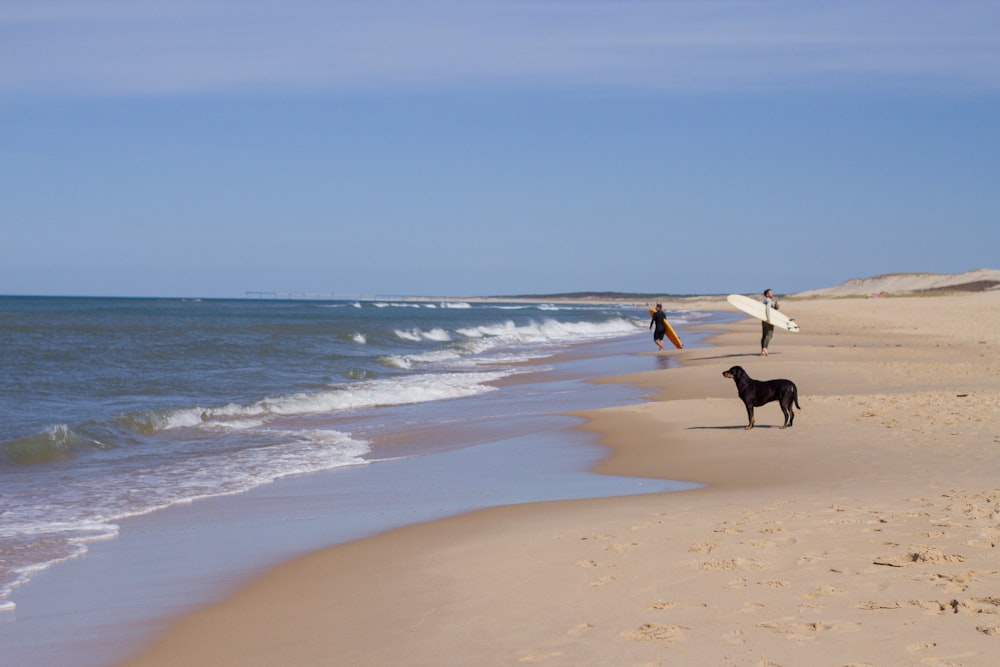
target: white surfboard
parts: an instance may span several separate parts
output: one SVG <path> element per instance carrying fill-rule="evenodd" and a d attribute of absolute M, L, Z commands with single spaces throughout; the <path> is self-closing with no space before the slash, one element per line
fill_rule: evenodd
<path fill-rule="evenodd" d="M 753 299 L 743 295 L 736 294 L 732 294 L 727 297 L 727 301 L 733 306 L 747 314 L 761 320 L 766 320 L 765 306 L 762 301 Z M 779 311 L 772 307 L 770 315 L 770 322 L 775 326 L 793 332 L 797 332 L 800 330 L 798 325 L 791 319 Z"/>

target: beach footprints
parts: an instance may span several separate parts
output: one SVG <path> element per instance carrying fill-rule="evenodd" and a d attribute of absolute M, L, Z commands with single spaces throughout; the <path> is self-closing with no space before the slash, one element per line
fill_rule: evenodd
<path fill-rule="evenodd" d="M 1000 554 L 992 533 L 1000 528 L 1000 493 L 994 489 L 977 493 L 957 489 L 940 495 L 909 498 L 906 502 L 917 508 L 885 514 L 887 537 L 892 537 L 894 527 L 906 525 L 909 535 L 921 535 L 926 539 L 920 544 L 884 539 L 879 544 L 882 548 L 862 573 L 867 577 L 875 576 L 881 583 L 879 590 L 883 594 L 895 591 L 897 595 L 873 599 L 856 604 L 857 609 L 878 614 L 888 613 L 905 620 L 906 625 L 946 623 L 956 637 L 964 636 L 967 643 L 974 632 L 985 637 L 1000 637 L 1000 596 L 996 595 L 993 586 L 1000 567 Z M 906 646 L 912 654 L 943 650 L 944 643 L 916 642 Z M 967 664 L 961 661 L 950 662 L 952 655 L 947 658 L 927 657 L 921 664 Z M 983 657 L 978 650 L 968 656 Z M 922 591 L 920 598 L 912 594 L 914 590 Z"/>
<path fill-rule="evenodd" d="M 616 581 L 617 577 L 609 575 L 608 576 L 604 576 L 590 582 L 590 587 L 600 587 Z"/>
<path fill-rule="evenodd" d="M 621 636 L 627 639 L 638 641 L 656 641 L 666 643 L 673 643 L 681 641 L 685 638 L 685 634 L 692 629 L 688 626 L 678 625 L 666 625 L 655 623 L 647 623 L 634 630 L 622 632 Z"/>
<path fill-rule="evenodd" d="M 617 581 L 617 577 L 613 574 L 606 574 L 590 581 L 589 583 L 590 587 L 595 588 L 602 587 Z M 578 563 L 578 565 L 588 568 L 595 568 L 603 567 L 611 569 L 617 568 L 616 564 L 610 564 L 602 566 L 595 561 L 583 561 Z"/>
<path fill-rule="evenodd" d="M 640 546 L 638 542 L 617 542 L 615 536 L 606 534 L 599 535 L 589 535 L 581 537 L 581 541 L 592 541 L 604 552 L 612 552 L 618 556 L 622 556 L 634 548 Z M 576 566 L 587 570 L 614 569 L 618 567 L 616 562 L 600 562 L 592 557 L 576 561 Z M 596 588 L 601 587 L 616 581 L 617 577 L 612 574 L 605 574 L 589 581 L 589 586 Z"/>
<path fill-rule="evenodd" d="M 776 639 L 803 646 L 786 651 L 824 650 L 866 641 L 888 624 L 899 628 L 899 635 L 884 640 L 895 645 L 900 664 L 944 664 L 965 652 L 973 661 L 959 659 L 951 664 L 980 665 L 992 646 L 1000 648 L 1000 595 L 991 589 L 1000 567 L 1000 488 L 978 492 L 970 489 L 902 496 L 894 501 L 870 504 L 849 495 L 806 502 L 780 502 L 735 508 L 694 532 L 666 531 L 672 523 L 657 515 L 655 526 L 637 522 L 613 535 L 595 535 L 587 559 L 577 564 L 586 571 L 581 587 L 601 597 L 613 581 L 620 591 L 636 580 L 649 587 L 651 595 L 633 609 L 633 617 L 612 629 L 623 641 L 651 644 L 636 651 L 656 650 L 657 643 L 679 661 L 690 657 L 686 652 L 705 639 L 706 628 L 712 628 L 714 641 L 737 653 Z M 663 584 L 654 576 L 637 577 L 631 555 L 661 546 L 672 555 L 672 569 Z M 682 595 L 669 582 L 696 579 L 701 593 Z M 842 665 L 863 663 L 844 660 Z"/>
<path fill-rule="evenodd" d="M 958 615 L 972 616 L 976 618 L 975 628 L 977 632 L 990 636 L 1000 636 L 1000 598 L 992 596 L 979 596 L 961 599 L 954 598 L 884 602 L 870 601 L 857 605 L 858 609 L 869 611 L 896 610 L 911 608 L 922 610 L 927 616 L 942 617 L 952 617 Z"/>
<path fill-rule="evenodd" d="M 735 557 L 722 559 L 697 562 L 697 567 L 702 570 L 712 572 L 737 571 L 755 570 L 770 569 L 770 564 L 766 562 L 751 558 Z"/>
<path fill-rule="evenodd" d="M 635 542 L 630 542 L 628 543 L 618 543 L 612 544 L 607 547 L 607 550 L 613 551 L 620 554 L 623 554 L 628 551 L 635 547 L 639 546 L 639 544 Z"/>
<path fill-rule="evenodd" d="M 990 572 L 971 570 L 963 572 L 954 574 L 942 573 L 936 573 L 930 577 L 932 583 L 941 588 L 944 592 L 951 593 L 960 593 L 965 591 L 978 579 L 979 575 L 993 574 Z"/>
<path fill-rule="evenodd" d="M 853 621 L 803 621 L 797 618 L 786 618 L 759 623 L 756 627 L 782 635 L 787 639 L 803 641 L 814 640 L 819 633 L 851 633 L 861 631 L 861 624 Z"/>
<path fill-rule="evenodd" d="M 649 608 L 652 610 L 663 610 L 670 609 L 674 608 L 678 606 L 676 602 L 669 602 L 659 601 L 652 604 Z"/>
<path fill-rule="evenodd" d="M 705 554 L 710 554 L 718 548 L 718 544 L 711 542 L 705 542 L 701 543 L 697 543 L 689 547 L 687 551 L 691 552 Z"/>
<path fill-rule="evenodd" d="M 844 589 L 829 585 L 824 585 L 801 596 L 804 599 L 815 599 L 845 593 Z"/>
<path fill-rule="evenodd" d="M 691 627 L 683 625 L 651 621 L 643 624 L 637 628 L 623 631 L 619 635 L 626 639 L 634 641 L 653 641 L 668 644 L 676 643 L 684 640 Z M 663 612 L 677 608 L 678 602 L 658 601 L 649 605 L 648 610 L 654 612 Z"/>

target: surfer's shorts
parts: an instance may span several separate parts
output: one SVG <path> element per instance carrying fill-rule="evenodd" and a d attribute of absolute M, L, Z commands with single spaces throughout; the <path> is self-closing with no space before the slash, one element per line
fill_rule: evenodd
<path fill-rule="evenodd" d="M 762 334 L 761 345 L 762 349 L 767 348 L 773 336 L 774 329 L 774 325 L 769 323 L 765 321 L 762 321 Z"/>
<path fill-rule="evenodd" d="M 658 328 L 654 331 L 653 338 L 654 341 L 662 341 L 665 336 L 666 330 Z"/>

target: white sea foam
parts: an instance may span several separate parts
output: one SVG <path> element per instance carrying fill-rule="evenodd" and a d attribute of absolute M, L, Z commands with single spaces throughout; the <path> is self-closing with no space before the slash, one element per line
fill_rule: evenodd
<path fill-rule="evenodd" d="M 55 565 L 79 557 L 87 552 L 87 542 L 116 538 L 120 532 L 118 526 L 89 520 L 56 522 L 43 520 L 33 522 L 18 516 L 18 506 L 9 506 L 4 514 L 4 522 L 0 532 L 0 536 L 9 544 L 21 547 L 23 556 L 29 561 L 13 567 L 0 588 L 0 613 L 14 611 L 17 605 L 8 599 L 13 589 L 28 582 L 33 575 Z M 34 538 L 41 538 L 41 547 L 31 544 Z M 44 510 L 50 514 L 54 508 L 48 507 Z"/>
<path fill-rule="evenodd" d="M 362 344 L 367 344 L 367 338 L 363 333 L 358 332 L 353 334 L 351 338 L 355 343 Z"/>
<path fill-rule="evenodd" d="M 436 328 L 426 331 L 416 328 L 406 330 L 396 329 L 395 333 L 400 339 L 416 342 L 426 340 L 440 342 L 446 342 L 452 339 L 450 335 L 446 330 L 440 328 Z"/>
<path fill-rule="evenodd" d="M 422 338 L 419 329 L 402 330 L 398 329 L 395 332 L 396 336 L 404 340 L 407 340 L 413 342 L 419 342 Z"/>
<path fill-rule="evenodd" d="M 364 463 L 363 456 L 370 451 L 369 443 L 352 438 L 349 434 L 331 429 L 292 430 L 288 429 L 260 429 L 254 435 L 262 444 L 252 447 L 245 447 L 190 461 L 188 465 L 178 466 L 170 472 L 173 488 L 189 499 L 244 491 L 286 476 Z"/>
<path fill-rule="evenodd" d="M 420 334 L 426 339 L 439 342 L 445 342 L 451 340 L 450 334 L 445 330 L 441 328 L 435 328 Z"/>
<path fill-rule="evenodd" d="M 262 427 L 265 420 L 257 418 L 258 419 L 236 419 L 224 421 L 208 421 L 202 423 L 208 428 L 234 431 L 249 430 Z"/>
<path fill-rule="evenodd" d="M 298 394 L 264 402 L 270 412 L 277 414 L 299 414 L 338 411 L 389 405 L 399 405 L 476 395 L 493 389 L 483 384 L 504 376 L 501 372 L 487 373 L 452 373 L 411 375 L 398 378 L 359 383 L 330 391 L 313 394 Z"/>
<path fill-rule="evenodd" d="M 635 322 L 620 318 L 599 323 L 595 322 L 561 322 L 551 319 L 546 319 L 539 322 L 532 320 L 529 324 L 518 325 L 511 321 L 496 324 L 457 329 L 458 334 L 471 338 L 480 338 L 489 337 L 501 339 L 510 343 L 560 343 L 620 336 L 636 332 L 637 326 Z"/>
<path fill-rule="evenodd" d="M 56 424 L 48 427 L 45 431 L 46 435 L 53 441 L 63 440 L 69 436 L 70 432 L 69 426 L 66 424 Z"/>
<path fill-rule="evenodd" d="M 384 365 L 391 368 L 395 368 L 403 370 L 411 370 L 413 367 L 413 361 L 406 355 L 393 355 L 391 356 L 383 357 L 379 359 Z"/>
<path fill-rule="evenodd" d="M 410 302 L 374 302 L 373 305 L 379 308 L 393 307 L 394 308 L 407 308 L 418 309 L 422 307 L 422 303 Z"/>
<path fill-rule="evenodd" d="M 452 368 L 461 367 L 469 368 L 475 366 L 476 362 L 472 359 L 463 357 L 457 349 L 446 349 L 423 353 L 402 355 L 392 355 L 379 358 L 387 366 L 406 370 L 410 370 L 422 365 L 431 365 L 437 367 L 447 366 Z"/>
<path fill-rule="evenodd" d="M 10 544 L 24 542 L 25 564 L 15 565 L 0 590 L 0 611 L 14 610 L 14 603 L 7 600 L 13 588 L 29 580 L 33 574 L 86 553 L 88 542 L 117 538 L 119 528 L 116 522 L 124 518 L 146 514 L 172 505 L 189 503 L 196 499 L 244 492 L 286 476 L 368 463 L 363 457 L 370 452 L 370 443 L 352 438 L 349 434 L 329 429 L 302 430 L 262 429 L 255 433 L 256 446 L 205 452 L 197 457 L 177 458 L 152 468 L 137 468 L 110 476 L 102 475 L 100 493 L 96 495 L 81 475 L 70 480 L 56 497 L 39 488 L 33 496 L 25 493 L 6 506 L 0 524 L 0 538 Z"/>
<path fill-rule="evenodd" d="M 399 405 L 476 395 L 493 389 L 483 384 L 508 375 L 503 371 L 483 372 L 429 373 L 339 385 L 324 391 L 296 393 L 269 398 L 247 405 L 230 404 L 214 408 L 198 407 L 174 411 L 154 416 L 151 420 L 158 430 L 190 428 L 224 428 L 257 427 L 265 424 L 273 417 L 318 414 L 329 414 L 351 410 L 390 405 Z M 432 360 L 458 359 L 454 352 L 442 351 L 423 355 L 415 355 L 411 358 L 399 357 L 394 363 L 399 367 L 413 366 L 414 361 L 427 363 Z"/>
<path fill-rule="evenodd" d="M 196 407 L 185 409 L 149 413 L 147 424 L 155 430 L 164 430 L 210 426 L 227 426 L 231 428 L 238 428 L 238 424 L 242 421 L 255 419 L 267 414 L 266 412 L 232 403 L 223 406 L 212 408 Z"/>

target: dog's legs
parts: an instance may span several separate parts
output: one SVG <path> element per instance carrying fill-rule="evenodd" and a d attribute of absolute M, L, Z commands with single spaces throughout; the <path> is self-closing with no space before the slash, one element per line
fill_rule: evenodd
<path fill-rule="evenodd" d="M 745 429 L 749 430 L 753 428 L 755 424 L 754 413 L 754 409 L 751 404 L 747 404 L 746 406 L 749 422 Z"/>
<path fill-rule="evenodd" d="M 789 427 L 791 427 L 794 419 L 794 413 L 792 409 L 791 402 L 786 405 L 782 402 L 780 406 L 784 416 L 784 421 L 782 429 Z"/>

